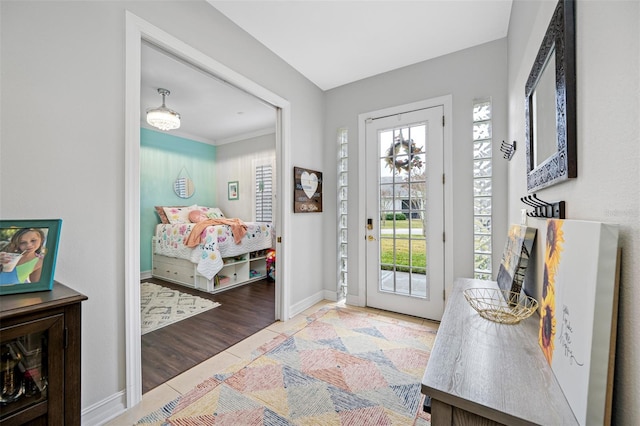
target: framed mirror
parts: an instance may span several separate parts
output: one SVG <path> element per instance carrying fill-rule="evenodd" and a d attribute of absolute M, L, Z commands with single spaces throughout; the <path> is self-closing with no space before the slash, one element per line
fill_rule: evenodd
<path fill-rule="evenodd" d="M 195 190 L 194 183 L 190 178 L 184 177 L 180 177 L 175 180 L 174 185 L 174 191 L 177 196 L 184 199 L 189 198 L 194 194 Z"/>
<path fill-rule="evenodd" d="M 527 174 L 527 188 L 530 193 L 577 176 L 576 131 L 576 84 L 575 61 L 575 9 L 574 0 L 560 0 L 556 8 L 537 55 L 525 87 L 525 127 Z"/>

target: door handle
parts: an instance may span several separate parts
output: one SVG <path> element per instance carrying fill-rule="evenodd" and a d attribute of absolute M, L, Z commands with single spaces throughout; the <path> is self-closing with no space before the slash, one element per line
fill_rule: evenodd
<path fill-rule="evenodd" d="M 370 235 L 369 234 L 367 238 L 369 242 L 370 241 L 374 241 L 377 239 L 374 236 Z"/>

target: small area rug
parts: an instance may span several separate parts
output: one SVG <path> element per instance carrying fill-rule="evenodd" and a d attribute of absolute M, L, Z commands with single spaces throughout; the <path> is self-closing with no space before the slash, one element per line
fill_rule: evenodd
<path fill-rule="evenodd" d="M 155 411 L 138 420 L 137 425 L 371 425 L 430 425 L 430 416 L 422 411 L 421 381 L 437 331 L 430 327 L 371 314 L 348 308 L 324 308 L 308 318 L 306 325 L 282 334 L 253 352 L 251 358 L 223 371 L 212 371 L 212 376 L 188 392 Z"/>
<path fill-rule="evenodd" d="M 141 321 L 142 335 L 214 308 L 221 305 L 219 303 L 186 293 L 168 288 L 155 284 L 146 282 L 141 284 L 140 299 L 141 297 Z"/>

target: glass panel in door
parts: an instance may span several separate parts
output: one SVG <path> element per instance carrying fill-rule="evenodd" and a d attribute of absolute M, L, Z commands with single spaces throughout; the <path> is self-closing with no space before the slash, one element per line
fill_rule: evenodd
<path fill-rule="evenodd" d="M 444 227 L 443 186 L 442 182 L 443 164 L 443 148 L 442 107 L 435 107 L 371 120 L 367 125 L 366 135 L 367 149 L 367 251 L 366 298 L 368 306 L 421 317 L 439 320 L 444 309 L 443 291 L 444 285 L 444 244 L 441 237 Z"/>

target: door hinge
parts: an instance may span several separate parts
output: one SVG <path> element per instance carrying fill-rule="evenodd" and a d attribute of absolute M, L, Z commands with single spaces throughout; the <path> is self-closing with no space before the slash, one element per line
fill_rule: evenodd
<path fill-rule="evenodd" d="M 281 243 L 282 241 L 282 237 L 278 236 L 280 237 L 277 237 L 277 243 Z"/>
<path fill-rule="evenodd" d="M 443 289 L 443 300 L 446 300 L 446 291 L 447 290 Z"/>
<path fill-rule="evenodd" d="M 68 347 L 69 340 L 68 331 L 68 327 L 65 327 L 64 330 L 63 340 L 63 344 L 65 351 Z"/>
<path fill-rule="evenodd" d="M 445 236 L 445 232 L 443 231 L 442 237 L 442 241 L 445 242 L 446 240 Z"/>
<path fill-rule="evenodd" d="M 443 172 L 442 179 L 442 183 L 444 186 L 445 182 L 445 175 Z"/>
<path fill-rule="evenodd" d="M 445 117 L 443 114 L 442 119 L 442 125 L 444 128 L 445 124 Z"/>

